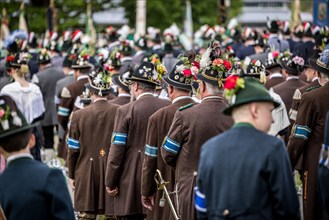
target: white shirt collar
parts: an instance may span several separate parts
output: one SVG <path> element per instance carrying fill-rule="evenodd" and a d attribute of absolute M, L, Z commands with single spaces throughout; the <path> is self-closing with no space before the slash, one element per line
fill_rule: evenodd
<path fill-rule="evenodd" d="M 296 76 L 288 76 L 286 79 L 286 81 L 294 79 L 298 79 L 300 77 Z"/>
<path fill-rule="evenodd" d="M 122 93 L 117 95 L 119 96 L 117 97 L 131 97 L 131 95 L 130 94 Z"/>
<path fill-rule="evenodd" d="M 144 92 L 146 93 L 143 93 L 139 95 L 137 95 L 139 96 L 135 99 L 138 100 L 142 97 L 148 95 L 154 96 L 153 95 L 153 93 L 149 92 Z"/>
<path fill-rule="evenodd" d="M 88 75 L 82 75 L 78 77 L 77 80 L 77 81 L 88 78 Z"/>
<path fill-rule="evenodd" d="M 312 80 L 312 82 L 319 80 L 318 79 L 318 77 L 314 77 Z"/>
<path fill-rule="evenodd" d="M 28 153 L 20 153 L 12 155 L 7 158 L 7 164 L 17 159 L 25 157 L 33 159 L 32 155 Z"/>
<path fill-rule="evenodd" d="M 274 73 L 270 75 L 270 79 L 274 78 L 278 78 L 281 77 L 282 78 L 283 77 L 281 73 Z"/>
<path fill-rule="evenodd" d="M 97 99 L 92 102 L 95 103 L 95 102 L 103 100 L 104 101 L 105 100 L 106 102 L 107 98 L 97 98 Z"/>
<path fill-rule="evenodd" d="M 223 99 L 221 97 L 217 96 L 208 96 L 204 98 L 200 101 L 202 102 L 209 99 Z"/>
<path fill-rule="evenodd" d="M 178 101 L 185 99 L 193 99 L 189 96 L 178 96 L 180 97 L 176 97 L 172 102 L 172 104 L 176 103 Z"/>

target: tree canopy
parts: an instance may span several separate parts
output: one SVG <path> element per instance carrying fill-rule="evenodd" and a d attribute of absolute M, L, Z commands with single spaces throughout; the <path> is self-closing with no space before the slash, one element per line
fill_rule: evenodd
<path fill-rule="evenodd" d="M 169 27 L 174 22 L 180 27 L 182 28 L 185 12 L 185 0 L 147 0 L 147 26 L 153 26 L 162 29 Z M 57 16 L 58 31 L 77 28 L 85 28 L 86 8 L 86 0 L 54 0 Z M 195 30 L 204 24 L 214 25 L 218 23 L 218 9 L 217 4 L 218 0 L 190 0 L 192 7 L 192 13 L 194 29 Z M 47 9 L 49 6 L 49 0 L 30 0 L 30 3 L 25 5 L 25 16 L 29 30 L 39 33 L 44 32 L 47 27 Z M 115 7 L 123 7 L 126 12 L 126 18 L 128 18 L 130 27 L 134 27 L 136 18 L 136 0 L 92 0 L 92 8 L 93 12 L 101 11 Z M 21 1 L 13 0 L 5 0 L 0 5 L 0 10 L 6 8 L 9 19 L 9 26 L 11 30 L 18 29 L 19 11 Z M 242 0 L 231 0 L 231 6 L 228 10 L 228 17 L 230 18 L 236 16 L 240 11 L 242 4 Z"/>

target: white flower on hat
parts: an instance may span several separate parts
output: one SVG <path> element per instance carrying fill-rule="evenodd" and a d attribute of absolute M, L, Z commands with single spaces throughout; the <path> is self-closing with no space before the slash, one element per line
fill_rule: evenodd
<path fill-rule="evenodd" d="M 255 64 L 255 65 L 259 67 L 260 65 L 261 67 L 261 63 L 258 59 Z"/>
<path fill-rule="evenodd" d="M 181 73 L 185 68 L 185 67 L 182 63 L 181 65 L 179 65 L 176 67 L 176 71 L 174 72 L 178 72 Z"/>
<path fill-rule="evenodd" d="M 199 70 L 196 66 L 192 66 L 191 69 L 191 71 L 193 75 L 197 75 L 199 71 Z"/>
<path fill-rule="evenodd" d="M 102 74 L 98 74 L 93 81 L 95 85 L 97 85 L 101 83 L 102 79 Z"/>
<path fill-rule="evenodd" d="M 157 71 L 154 70 L 153 73 L 152 79 L 155 81 L 158 79 L 158 75 L 159 75 Z"/>

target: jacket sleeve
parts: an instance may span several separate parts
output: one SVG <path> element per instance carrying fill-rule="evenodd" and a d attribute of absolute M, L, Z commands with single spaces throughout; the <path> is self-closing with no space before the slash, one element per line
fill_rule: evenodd
<path fill-rule="evenodd" d="M 64 87 L 62 90 L 61 95 L 61 99 L 58 108 L 58 114 L 57 112 L 58 117 L 58 121 L 63 128 L 66 130 L 69 119 L 70 114 L 73 108 L 74 102 L 71 92 L 66 88 L 68 87 Z"/>
<path fill-rule="evenodd" d="M 75 114 L 72 114 L 72 116 L 70 122 L 69 131 L 69 135 L 67 140 L 68 152 L 68 164 L 69 178 L 74 179 L 75 179 L 75 172 L 76 166 L 80 153 L 80 144 L 79 139 L 80 141 L 80 133 L 77 119 Z"/>
<path fill-rule="evenodd" d="M 304 147 L 312 131 L 316 118 L 318 111 L 313 103 L 312 98 L 308 93 L 304 93 L 301 100 L 295 123 L 292 128 L 291 133 L 287 147 L 292 166 L 294 168 L 298 161 L 304 150 Z"/>
<path fill-rule="evenodd" d="M 126 112 L 120 106 L 116 112 L 113 132 L 112 134 L 111 145 L 108 157 L 106 173 L 105 180 L 105 185 L 111 188 L 114 188 L 118 186 L 118 183 L 121 176 L 122 170 L 122 164 L 125 158 L 126 149 L 127 145 L 128 133 L 128 120 L 126 116 Z"/>
<path fill-rule="evenodd" d="M 181 145 L 183 142 L 182 128 L 182 124 L 181 113 L 177 111 L 173 120 L 172 124 L 168 133 L 163 142 L 161 150 L 161 154 L 163 159 L 167 165 L 173 167 L 174 169 L 176 165 L 176 161 L 181 149 Z"/>
<path fill-rule="evenodd" d="M 46 187 L 47 198 L 49 198 L 48 204 L 50 205 L 51 217 L 52 219 L 65 220 L 73 220 L 75 219 L 74 212 L 71 199 L 69 193 L 67 185 L 64 177 L 61 171 L 57 169 L 51 169 L 48 176 L 47 180 Z"/>
<path fill-rule="evenodd" d="M 270 195 L 272 195 L 272 208 L 275 218 L 273 219 L 291 220 L 295 220 L 300 219 L 299 204 L 297 194 L 293 177 L 293 173 L 285 147 L 285 146 L 282 140 L 278 140 L 275 144 L 274 149 L 268 156 L 265 170 L 267 171 L 268 175 L 268 179 L 267 179 L 270 192 Z"/>
<path fill-rule="evenodd" d="M 148 122 L 148 125 L 146 139 L 146 144 L 144 154 L 144 158 L 142 167 L 142 171 L 141 188 L 142 195 L 146 196 L 150 196 L 154 194 L 156 190 L 156 184 L 154 180 L 154 176 L 156 172 L 157 166 L 157 162 L 159 146 L 157 146 L 158 142 L 158 135 L 156 134 L 157 128 L 157 123 L 151 117 Z"/>

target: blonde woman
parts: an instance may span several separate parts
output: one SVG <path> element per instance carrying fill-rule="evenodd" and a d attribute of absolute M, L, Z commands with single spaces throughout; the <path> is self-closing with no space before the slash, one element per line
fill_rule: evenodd
<path fill-rule="evenodd" d="M 20 111 L 23 113 L 29 123 L 33 123 L 43 118 L 45 110 L 42 94 L 39 87 L 36 85 L 27 81 L 26 77 L 29 71 L 28 63 L 30 55 L 27 53 L 22 52 L 15 55 L 11 55 L 7 56 L 6 61 L 6 67 L 9 75 L 13 78 L 14 82 L 6 85 L 0 92 L 1 95 L 8 95 L 12 97 Z M 36 152 L 31 152 L 36 159 L 40 159 L 40 149 L 31 149 Z"/>

